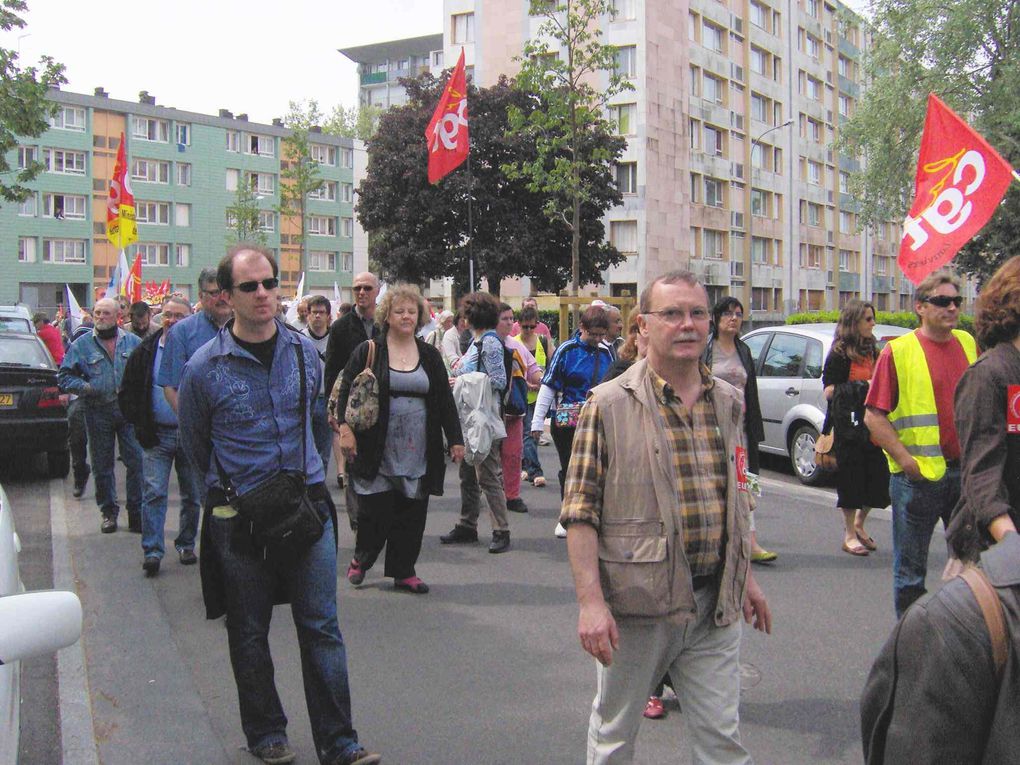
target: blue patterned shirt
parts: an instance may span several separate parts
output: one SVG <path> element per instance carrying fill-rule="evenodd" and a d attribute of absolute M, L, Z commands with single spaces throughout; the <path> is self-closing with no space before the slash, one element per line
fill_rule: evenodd
<path fill-rule="evenodd" d="M 155 384 L 163 387 L 179 388 L 185 365 L 195 352 L 217 335 L 219 328 L 203 310 L 183 319 L 174 325 L 166 337 L 162 361 L 156 372 Z"/>

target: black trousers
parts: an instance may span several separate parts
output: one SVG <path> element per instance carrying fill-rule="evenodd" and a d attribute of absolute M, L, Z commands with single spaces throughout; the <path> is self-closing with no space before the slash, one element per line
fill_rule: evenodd
<path fill-rule="evenodd" d="M 386 550 L 384 575 L 398 580 L 415 576 L 415 565 L 420 553 L 427 515 L 428 497 L 420 499 L 410 499 L 395 491 L 374 494 L 358 495 L 358 514 L 355 550 L 355 558 L 362 569 L 367 570 L 373 566 L 385 546 Z"/>
<path fill-rule="evenodd" d="M 553 424 L 551 431 L 551 436 L 558 454 L 560 465 L 560 469 L 558 473 L 560 488 L 561 500 L 563 499 L 564 491 L 566 470 L 571 456 L 572 444 L 576 428 L 570 427 L 560 427 Z"/>

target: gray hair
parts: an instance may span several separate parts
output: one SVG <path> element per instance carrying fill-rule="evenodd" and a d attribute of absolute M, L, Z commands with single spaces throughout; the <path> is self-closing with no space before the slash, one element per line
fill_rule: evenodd
<path fill-rule="evenodd" d="M 198 286 L 201 291 L 203 285 L 216 284 L 217 280 L 217 269 L 213 267 L 204 267 L 201 271 L 198 278 Z"/>
<path fill-rule="evenodd" d="M 692 287 L 701 287 L 704 291 L 704 287 L 698 279 L 696 275 L 689 271 L 685 270 L 674 270 L 661 275 L 655 278 L 652 282 L 647 285 L 641 293 L 639 301 L 639 309 L 641 313 L 647 313 L 651 308 L 651 297 L 652 291 L 656 285 L 663 284 L 670 284 L 685 283 Z"/>

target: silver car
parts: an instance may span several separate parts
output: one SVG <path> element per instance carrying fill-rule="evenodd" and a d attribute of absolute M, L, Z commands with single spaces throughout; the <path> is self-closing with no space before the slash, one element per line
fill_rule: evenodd
<path fill-rule="evenodd" d="M 766 440 L 760 446 L 761 452 L 787 456 L 798 479 L 806 485 L 815 485 L 823 479 L 825 473 L 814 464 L 814 446 L 824 422 L 827 403 L 823 395 L 822 368 L 834 337 L 836 323 L 786 325 L 756 329 L 741 337 L 749 347 L 756 363 L 758 392 Z M 881 345 L 889 339 L 908 333 L 909 329 L 896 326 L 875 324 L 874 335 Z"/>

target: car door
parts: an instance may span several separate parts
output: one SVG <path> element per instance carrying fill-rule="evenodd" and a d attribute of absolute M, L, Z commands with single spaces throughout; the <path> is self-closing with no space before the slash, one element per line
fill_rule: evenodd
<path fill-rule="evenodd" d="M 806 337 L 784 332 L 776 332 L 765 349 L 760 364 L 757 382 L 765 434 L 765 446 L 785 454 L 786 448 L 783 421 L 788 410 L 799 403 L 802 386 L 802 373 L 808 342 Z"/>

